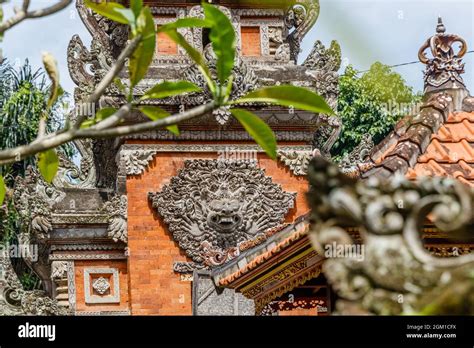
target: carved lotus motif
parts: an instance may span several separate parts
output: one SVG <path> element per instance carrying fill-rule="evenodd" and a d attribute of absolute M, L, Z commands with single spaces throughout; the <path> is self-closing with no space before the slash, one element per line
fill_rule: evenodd
<path fill-rule="evenodd" d="M 259 233 L 281 223 L 289 210 L 293 207 L 295 194 L 283 191 L 280 186 L 272 182 L 271 178 L 266 176 L 264 170 L 257 168 L 255 161 L 209 160 L 186 161 L 184 167 L 161 192 L 148 194 L 153 206 L 163 218 L 174 238 L 178 243 L 195 262 L 200 263 L 204 262 L 204 249 L 209 249 L 226 251 L 244 241 L 252 238 Z"/>

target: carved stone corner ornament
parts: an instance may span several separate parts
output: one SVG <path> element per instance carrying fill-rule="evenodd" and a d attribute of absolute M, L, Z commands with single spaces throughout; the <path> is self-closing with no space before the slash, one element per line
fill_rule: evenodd
<path fill-rule="evenodd" d="M 446 29 L 440 16 L 438 20 L 437 30 L 437 34 L 427 40 L 420 49 L 418 55 L 421 62 L 426 65 L 425 78 L 425 91 L 426 93 L 442 89 L 458 89 L 465 88 L 464 82 L 461 76 L 464 72 L 464 63 L 462 63 L 462 58 L 467 52 L 467 44 L 465 40 L 458 35 L 450 34 L 446 34 Z M 429 49 L 433 57 L 432 59 L 428 58 L 424 52 Z M 459 43 L 460 47 L 457 53 L 453 48 L 454 43 Z"/>
<path fill-rule="evenodd" d="M 154 150 L 140 149 L 129 150 L 125 149 L 120 151 L 120 157 L 121 165 L 125 170 L 126 175 L 141 175 L 145 171 L 149 164 L 153 159 L 154 155 L 158 152 Z"/>
<path fill-rule="evenodd" d="M 127 220 L 128 199 L 126 195 L 118 195 L 113 197 L 110 201 L 105 203 L 103 209 L 107 213 L 108 219 L 108 229 L 107 227 L 108 236 L 116 242 L 121 241 L 125 243 L 129 242 L 128 241 Z"/>
<path fill-rule="evenodd" d="M 295 176 L 307 176 L 307 171 L 308 165 L 312 157 L 312 152 L 308 151 L 290 150 L 278 150 L 278 157 L 290 170 Z"/>
<path fill-rule="evenodd" d="M 177 176 L 173 177 L 168 185 L 164 186 L 161 192 L 148 194 L 153 206 L 164 220 L 177 243 L 196 264 L 212 266 L 219 263 L 235 254 L 238 243 L 255 237 L 258 233 L 282 223 L 285 216 L 294 205 L 295 193 L 284 192 L 280 185 L 273 183 L 270 177 L 266 176 L 264 170 L 258 168 L 255 161 L 237 160 L 187 160 Z"/>

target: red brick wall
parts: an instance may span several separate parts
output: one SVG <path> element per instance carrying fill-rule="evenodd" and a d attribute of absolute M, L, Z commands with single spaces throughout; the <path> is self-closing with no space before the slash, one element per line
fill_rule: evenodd
<path fill-rule="evenodd" d="M 260 27 L 241 27 L 241 34 L 242 56 L 261 56 L 261 48 L 260 31 Z"/>
<path fill-rule="evenodd" d="M 175 261 L 186 261 L 186 257 L 173 240 L 165 225 L 152 207 L 147 198 L 148 192 L 158 192 L 183 166 L 185 159 L 210 159 L 217 158 L 217 153 L 161 153 L 156 155 L 146 171 L 141 176 L 128 176 L 127 181 L 128 209 L 129 262 L 129 284 L 132 315 L 192 315 L 191 292 L 191 282 L 181 280 L 180 275 L 173 272 L 172 268 Z M 274 182 L 281 184 L 284 190 L 298 193 L 295 208 L 287 215 L 287 221 L 292 221 L 309 210 L 304 197 L 307 187 L 307 181 L 301 177 L 294 177 L 286 167 L 269 159 L 265 155 L 259 154 L 259 166 L 267 169 L 266 173 L 272 177 Z"/>

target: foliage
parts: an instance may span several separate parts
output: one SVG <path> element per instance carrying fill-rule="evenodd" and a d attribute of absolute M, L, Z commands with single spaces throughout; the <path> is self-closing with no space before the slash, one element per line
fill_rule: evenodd
<path fill-rule="evenodd" d="M 5 59 L 0 65 L 0 148 L 10 148 L 31 143 L 37 138 L 39 122 L 47 106 L 50 89 L 42 70 L 33 71 L 28 61 L 17 70 Z M 26 158 L 10 166 L 4 166 L 0 168 L 7 185 L 11 185 L 14 177 L 18 175 L 23 175 L 27 166 L 36 164 L 35 158 Z M 64 123 L 62 114 L 61 106 L 68 96 L 63 95 L 52 107 L 46 126 L 48 131 L 52 131 L 61 127 Z M 72 146 L 65 146 L 61 148 L 67 156 L 72 156 L 74 152 Z"/>
<path fill-rule="evenodd" d="M 340 77 L 338 105 L 338 113 L 342 122 L 342 131 L 339 138 L 332 149 L 332 153 L 337 159 L 351 152 L 360 142 L 365 134 L 370 134 L 376 144 L 378 143 L 392 131 L 395 124 L 410 112 L 410 106 L 413 106 L 421 100 L 420 95 L 414 94 L 412 88 L 407 85 L 401 76 L 389 67 L 378 62 L 371 66 L 370 70 L 358 78 L 358 72 L 351 66 L 347 67 L 345 74 Z"/>

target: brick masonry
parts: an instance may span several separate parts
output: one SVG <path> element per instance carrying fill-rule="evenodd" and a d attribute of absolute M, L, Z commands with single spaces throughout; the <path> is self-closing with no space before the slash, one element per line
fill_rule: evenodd
<path fill-rule="evenodd" d="M 217 159 L 217 153 L 158 153 L 145 172 L 138 176 L 128 176 L 127 181 L 129 254 L 128 265 L 131 311 L 133 315 L 192 315 L 191 290 L 191 281 L 182 281 L 180 275 L 173 272 L 173 263 L 177 261 L 187 261 L 186 257 L 174 241 L 165 224 L 151 206 L 147 198 L 148 192 L 160 191 L 165 184 L 169 183 L 171 177 L 175 176 L 187 159 Z M 290 211 L 286 218 L 286 222 L 291 222 L 299 216 L 309 211 L 305 198 L 305 193 L 307 189 L 307 180 L 303 177 L 295 177 L 287 167 L 268 158 L 263 154 L 258 155 L 259 166 L 266 169 L 267 175 L 271 176 L 274 182 L 280 184 L 284 190 L 297 193 L 295 208 Z"/>

